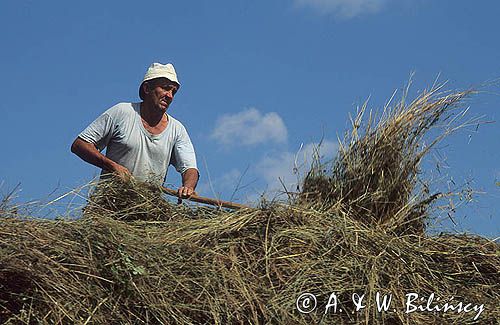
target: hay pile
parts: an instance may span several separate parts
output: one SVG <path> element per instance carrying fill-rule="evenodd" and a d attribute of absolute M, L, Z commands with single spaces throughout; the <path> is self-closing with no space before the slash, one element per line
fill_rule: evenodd
<path fill-rule="evenodd" d="M 435 141 L 423 147 L 423 134 L 450 113 L 470 92 L 439 94 L 436 89 L 407 104 L 403 101 L 386 110 L 375 127 L 373 118 L 361 126 L 361 114 L 355 119 L 353 132 L 347 137 L 331 170 L 317 164 L 305 179 L 302 193 L 294 202 L 238 211 L 218 211 L 207 208 L 190 208 L 165 202 L 158 190 L 141 184 L 107 182 L 95 193 L 82 219 L 71 221 L 29 220 L 4 214 L 0 221 L 0 323 L 83 324 L 245 324 L 249 323 L 298 324 L 323 323 L 346 324 L 428 324 L 467 323 L 496 324 L 500 316 L 500 259 L 498 243 L 472 235 L 427 236 L 424 231 L 432 202 L 440 196 L 417 186 L 420 160 Z M 377 294 L 393 296 L 389 311 L 377 311 Z M 318 308 L 310 313 L 298 312 L 312 306 L 312 300 L 296 300 L 304 293 L 315 294 Z M 364 295 L 363 308 L 357 310 L 352 298 Z M 433 293 L 435 298 L 428 306 L 435 311 L 422 311 Z M 443 311 L 445 303 L 456 306 L 455 310 Z M 413 299 L 412 292 L 420 296 L 407 307 L 407 299 Z M 325 314 L 326 305 L 336 300 L 337 307 L 330 306 Z"/>

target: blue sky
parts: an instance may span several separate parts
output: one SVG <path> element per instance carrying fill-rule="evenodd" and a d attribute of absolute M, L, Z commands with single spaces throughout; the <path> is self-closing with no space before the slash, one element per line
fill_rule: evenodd
<path fill-rule="evenodd" d="M 90 1 L 82 2 L 5 0 L 0 3 L 0 71 L 1 103 L 0 136 L 3 142 L 0 164 L 0 193 L 6 194 L 21 182 L 16 201 L 47 200 L 84 184 L 98 174 L 98 169 L 80 160 L 68 151 L 72 141 L 85 126 L 110 106 L 122 101 L 138 101 L 137 89 L 146 69 L 151 62 L 174 63 L 183 86 L 168 111 L 187 127 L 196 149 L 202 178 L 198 187 L 201 195 L 245 202 L 279 187 L 279 176 L 289 185 L 297 179 L 292 172 L 294 162 L 305 172 L 313 144 L 324 138 L 323 154 L 328 158 L 336 153 L 336 140 L 348 127 L 348 115 L 370 96 L 370 108 L 380 108 L 393 92 L 405 84 L 411 72 L 415 72 L 412 95 L 431 85 L 439 73 L 441 81 L 450 80 L 446 89 L 461 89 L 500 77 L 500 44 L 498 40 L 500 5 L 498 1 L 364 0 L 172 1 Z M 500 127 L 497 122 L 460 131 L 444 142 L 425 165 L 432 166 L 437 159 L 445 162 L 441 175 L 432 174 L 445 187 L 447 174 L 458 185 L 468 182 L 481 194 L 475 196 L 475 202 L 459 208 L 456 215 L 460 229 L 494 237 L 500 235 L 500 188 L 494 185 L 500 178 Z M 483 120 L 498 121 L 500 100 L 498 86 L 493 86 L 468 101 L 470 117 L 484 116 Z M 179 183 L 179 177 L 172 168 L 167 179 L 175 188 Z M 232 195 L 240 179 L 239 191 Z"/>

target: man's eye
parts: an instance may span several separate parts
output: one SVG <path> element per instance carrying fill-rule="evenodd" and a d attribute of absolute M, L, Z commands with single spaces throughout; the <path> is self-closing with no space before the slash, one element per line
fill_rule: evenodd
<path fill-rule="evenodd" d="M 172 90 L 172 92 L 174 95 L 177 91 L 177 89 L 175 87 L 171 86 L 163 86 L 162 88 L 166 91 Z"/>

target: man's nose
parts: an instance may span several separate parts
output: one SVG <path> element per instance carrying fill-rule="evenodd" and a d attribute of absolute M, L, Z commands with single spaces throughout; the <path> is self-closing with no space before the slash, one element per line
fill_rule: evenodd
<path fill-rule="evenodd" d="M 168 97 L 172 99 L 173 97 L 173 91 L 171 90 L 167 90 L 166 95 Z"/>

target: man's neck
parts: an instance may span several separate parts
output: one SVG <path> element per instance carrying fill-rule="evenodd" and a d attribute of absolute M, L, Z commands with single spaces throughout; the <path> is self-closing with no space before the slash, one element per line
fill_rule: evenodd
<path fill-rule="evenodd" d="M 152 105 L 147 103 L 148 102 L 142 102 L 140 105 L 140 114 L 143 119 L 144 120 L 151 126 L 155 126 L 159 124 L 165 116 L 165 112 L 162 111 L 156 108 Z"/>

